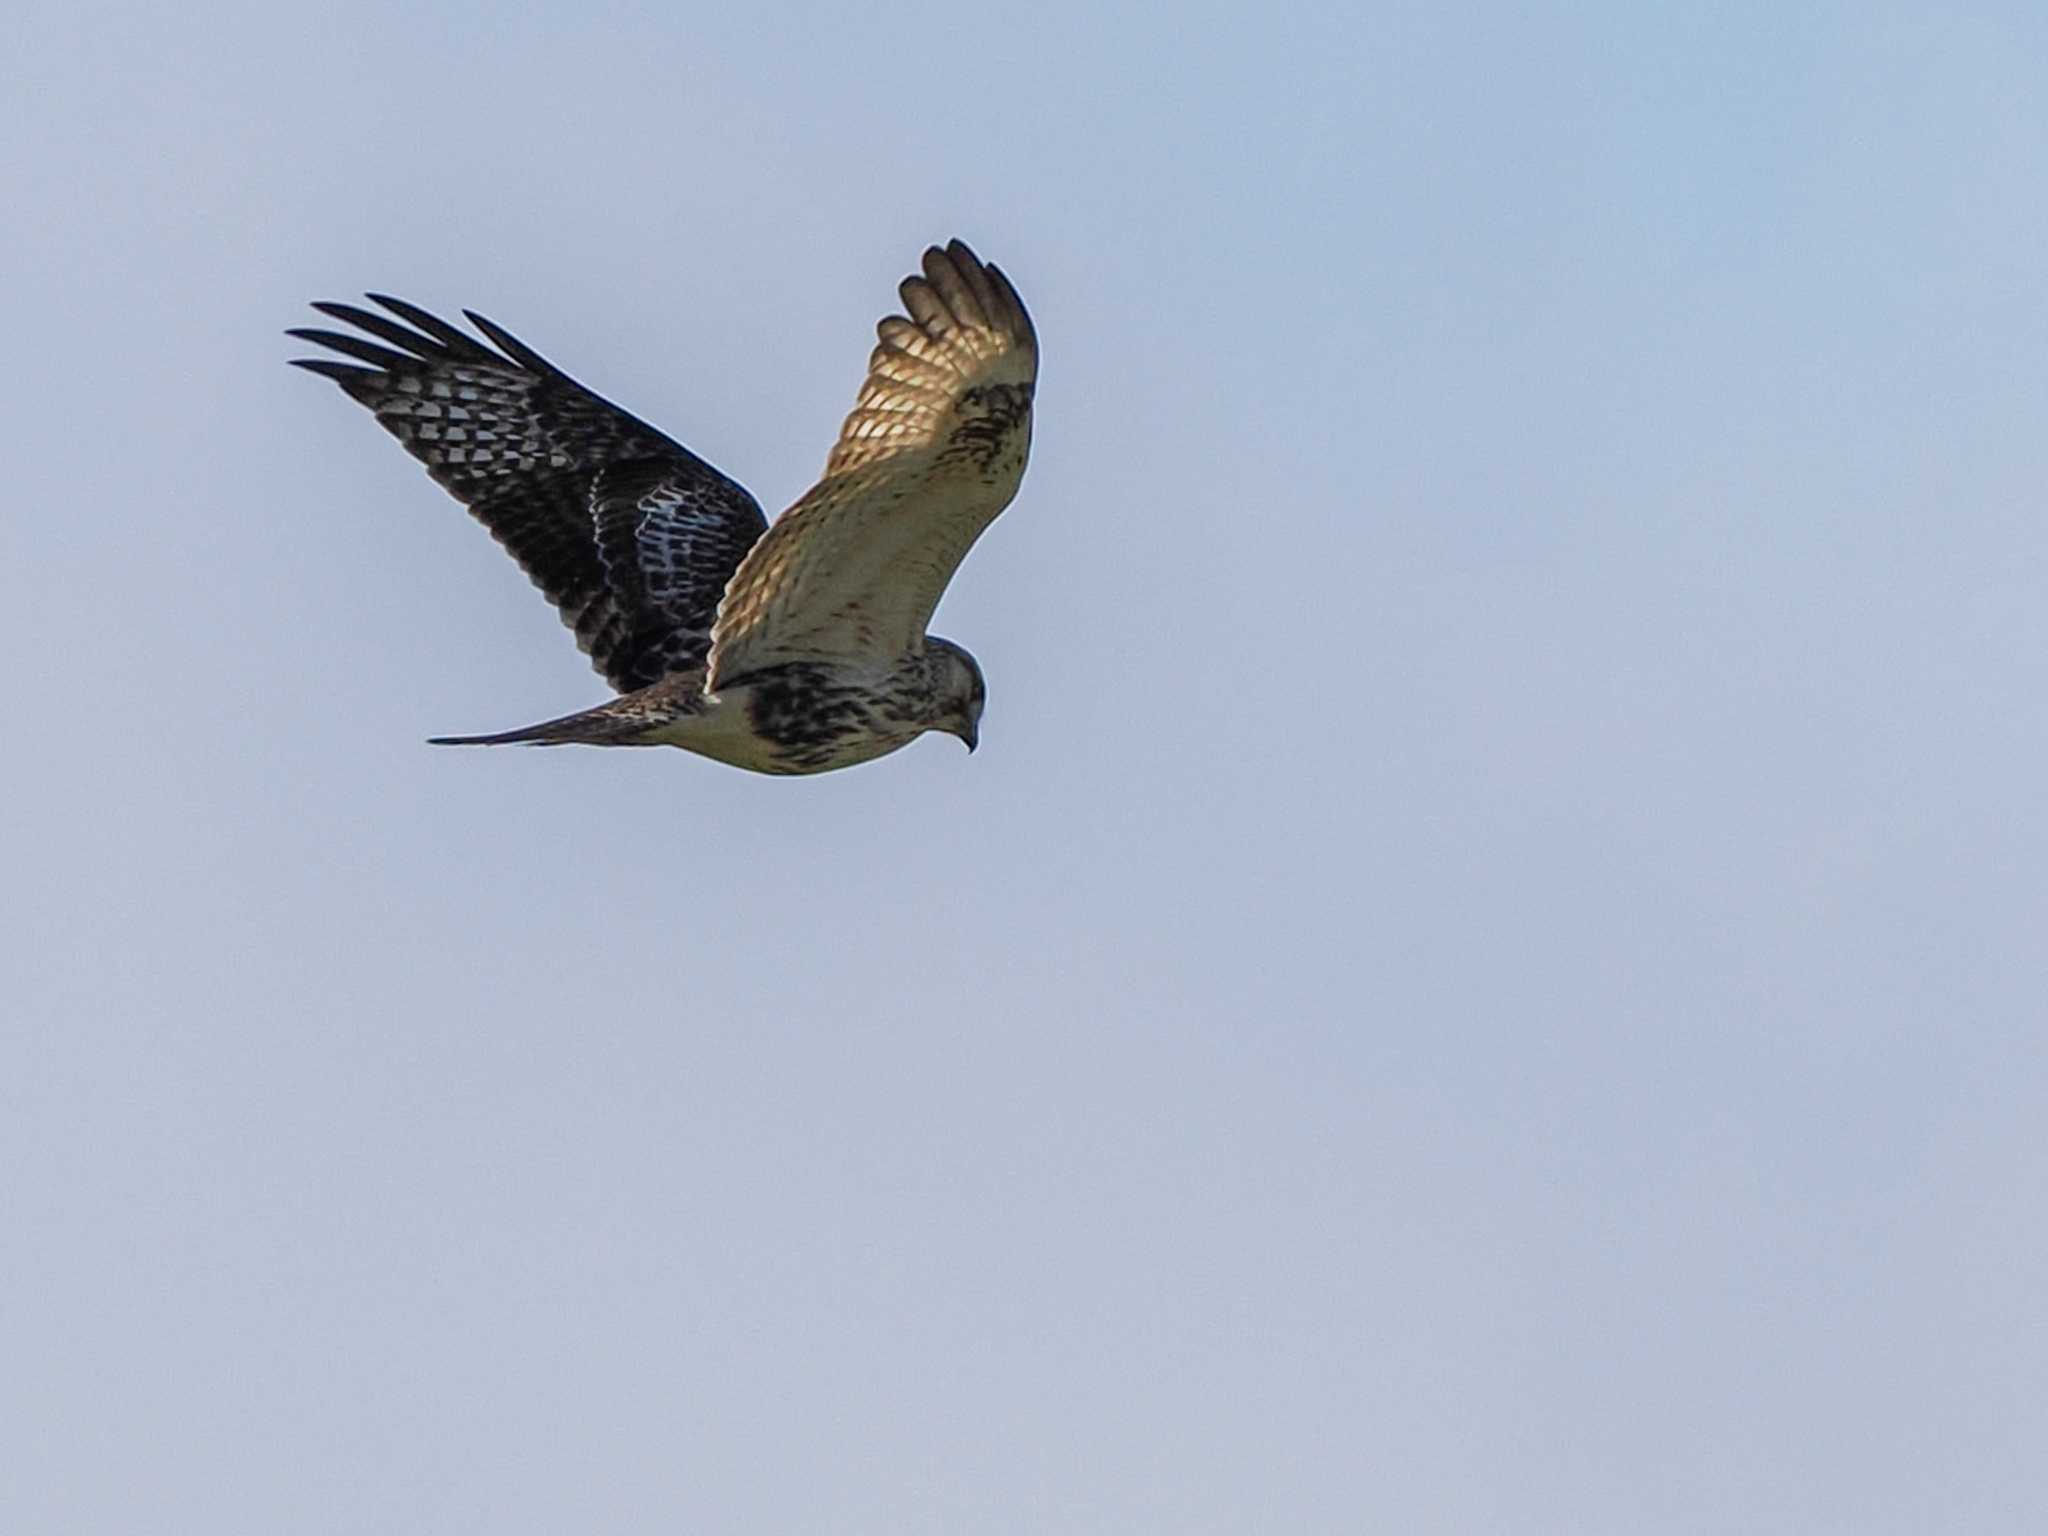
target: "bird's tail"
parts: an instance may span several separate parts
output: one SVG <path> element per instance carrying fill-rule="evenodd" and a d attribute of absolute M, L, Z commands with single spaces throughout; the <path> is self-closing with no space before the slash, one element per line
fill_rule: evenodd
<path fill-rule="evenodd" d="M 653 745 L 648 733 L 661 721 L 650 720 L 644 710 L 628 708 L 630 696 L 578 713 L 512 730 L 490 734 L 429 738 L 429 744 L 464 746 L 516 744 L 542 745 L 583 744 L 610 746 Z"/>

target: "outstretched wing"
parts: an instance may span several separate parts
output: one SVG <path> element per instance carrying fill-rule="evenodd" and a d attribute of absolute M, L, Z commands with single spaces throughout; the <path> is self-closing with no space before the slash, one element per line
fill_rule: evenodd
<path fill-rule="evenodd" d="M 890 663 L 920 643 L 942 593 L 973 542 L 1016 494 L 1028 453 L 1038 350 L 1031 321 L 1009 280 L 958 241 L 925 252 L 922 275 L 906 279 L 899 290 L 909 315 L 884 318 L 865 384 L 829 458 L 824 477 L 753 548 L 731 580 L 714 629 L 710 689 L 783 661 L 823 658 Z"/>
<path fill-rule="evenodd" d="M 673 440 L 581 386 L 508 333 L 473 312 L 467 315 L 497 351 L 414 305 L 374 294 L 372 301 L 407 324 L 349 305 L 321 302 L 313 307 L 387 345 L 342 332 L 299 328 L 287 333 L 357 360 L 299 359 L 297 365 L 332 379 L 376 417 L 505 547 L 558 610 L 599 671 L 622 692 L 704 661 L 720 593 L 766 525 L 759 506 L 745 490 Z"/>

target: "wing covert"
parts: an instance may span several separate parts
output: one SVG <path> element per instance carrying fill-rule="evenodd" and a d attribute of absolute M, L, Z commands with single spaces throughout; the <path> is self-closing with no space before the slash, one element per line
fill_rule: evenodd
<path fill-rule="evenodd" d="M 743 508 L 735 504 L 727 488 L 694 473 L 679 473 L 673 457 L 612 461 L 594 479 L 590 499 L 598 550 L 620 612 L 623 631 L 609 650 L 622 689 L 639 688 L 679 671 L 701 665 L 710 650 L 713 618 L 729 577 L 765 529 L 764 518 L 750 497 Z"/>

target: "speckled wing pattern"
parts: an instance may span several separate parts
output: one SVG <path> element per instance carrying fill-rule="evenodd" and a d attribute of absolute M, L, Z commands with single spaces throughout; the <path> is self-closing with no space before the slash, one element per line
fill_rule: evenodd
<path fill-rule="evenodd" d="M 580 385 L 508 333 L 472 311 L 466 315 L 497 351 L 415 305 L 374 294 L 369 299 L 398 320 L 345 304 L 316 303 L 318 311 L 376 339 L 315 328 L 289 333 L 358 361 L 299 359 L 297 365 L 330 378 L 374 415 L 503 545 L 555 606 L 601 674 L 623 692 L 704 662 L 719 598 L 736 567 L 767 526 L 752 495 L 676 442 Z"/>
<path fill-rule="evenodd" d="M 943 591 L 971 545 L 1015 495 L 1028 455 L 1038 350 L 1031 321 L 1009 280 L 958 241 L 926 251 L 921 270 L 899 288 L 907 314 L 881 320 L 865 383 L 828 460 L 823 479 L 775 523 L 734 573 L 714 626 L 709 688 L 785 663 L 817 659 L 888 664 L 917 648 Z"/>

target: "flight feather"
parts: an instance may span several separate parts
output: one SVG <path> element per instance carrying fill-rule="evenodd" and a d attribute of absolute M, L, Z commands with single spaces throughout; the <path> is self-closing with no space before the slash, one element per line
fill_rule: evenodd
<path fill-rule="evenodd" d="M 555 606 L 599 671 L 621 690 L 639 687 L 705 658 L 717 604 L 729 577 L 767 525 L 752 495 L 672 439 L 585 388 L 506 331 L 472 312 L 468 317 L 497 350 L 415 305 L 373 294 L 371 300 L 398 320 L 346 304 L 320 303 L 314 308 L 364 334 L 298 328 L 289 333 L 354 360 L 300 359 L 297 365 L 330 378 L 356 400 L 495 536 Z"/>
<path fill-rule="evenodd" d="M 1032 323 L 1008 278 L 956 241 L 926 251 L 921 271 L 899 289 L 907 314 L 884 319 L 855 408 L 846 419 L 820 482 L 783 515 L 743 561 L 726 592 L 715 626 L 708 687 L 775 665 L 823 656 L 861 656 L 883 663 L 917 646 L 944 589 L 972 544 L 1015 495 L 1028 457 L 1038 347 Z"/>

